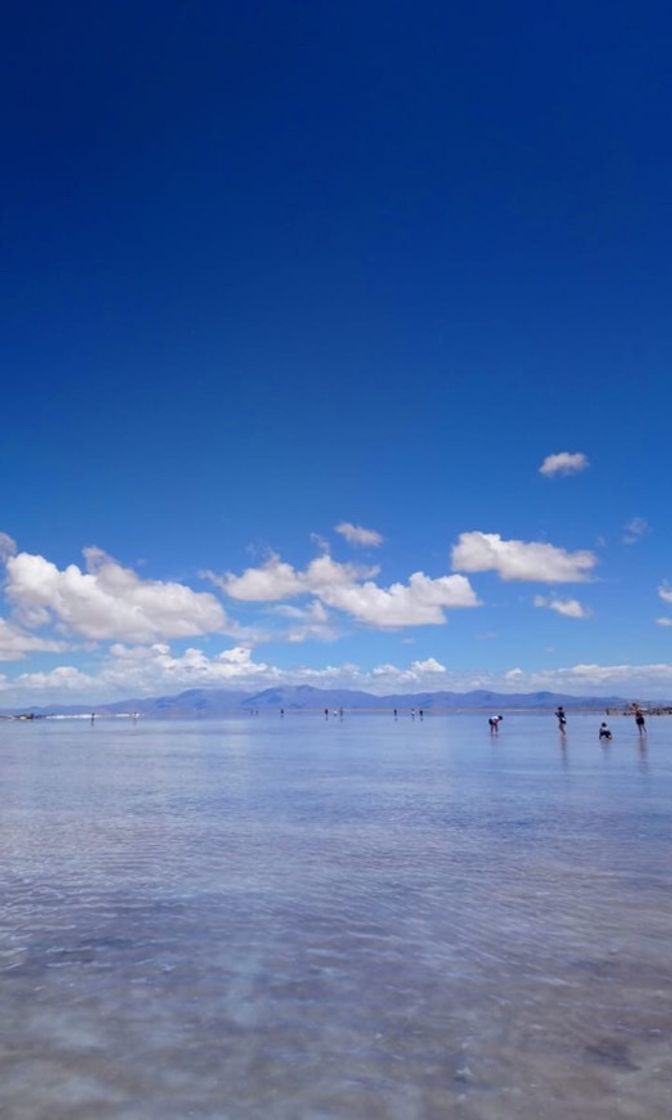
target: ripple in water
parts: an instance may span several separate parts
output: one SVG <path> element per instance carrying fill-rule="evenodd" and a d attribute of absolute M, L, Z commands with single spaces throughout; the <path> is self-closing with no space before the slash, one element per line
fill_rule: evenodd
<path fill-rule="evenodd" d="M 323 1118 L 519 1120 L 662 1120 L 669 1115 L 672 1028 L 669 827 L 672 723 L 653 720 L 645 768 L 631 729 L 623 726 L 607 756 L 596 744 L 595 719 L 576 719 L 562 751 L 550 717 L 513 716 L 494 744 L 480 716 L 394 723 L 385 717 L 353 717 L 338 725 L 311 718 L 189 725 L 0 725 L 4 807 L 0 827 L 6 869 L 0 925 L 0 982 L 3 989 L 0 1108 L 8 1120 L 215 1120 Z"/>

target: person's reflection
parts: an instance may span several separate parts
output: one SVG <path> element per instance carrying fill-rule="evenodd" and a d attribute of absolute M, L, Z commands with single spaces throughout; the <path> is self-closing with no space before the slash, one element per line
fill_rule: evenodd
<path fill-rule="evenodd" d="M 560 737 L 560 741 L 559 746 L 561 763 L 564 769 L 569 769 L 570 762 L 569 764 L 568 744 L 566 734 L 562 733 Z"/>
<path fill-rule="evenodd" d="M 649 767 L 648 754 L 648 744 L 645 736 L 640 735 L 639 741 L 637 747 L 638 768 L 643 772 L 647 772 Z"/>

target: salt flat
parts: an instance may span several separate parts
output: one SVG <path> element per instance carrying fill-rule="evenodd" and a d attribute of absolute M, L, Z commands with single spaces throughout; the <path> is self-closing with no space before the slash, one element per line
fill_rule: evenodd
<path fill-rule="evenodd" d="M 51 722 L 0 725 L 1 843 L 4 872 L 0 935 L 0 1110 L 5 1120 L 237 1120 L 241 1118 L 416 1120 L 568 1120 L 667 1120 L 672 1084 L 672 995 L 670 809 L 672 793 L 672 720 L 652 719 L 646 745 L 626 720 L 613 720 L 614 743 L 602 749 L 596 739 L 601 716 L 572 716 L 564 744 L 550 715 L 506 715 L 499 737 L 490 736 L 484 715 L 424 718 L 354 715 L 339 720 L 277 714 L 211 723 Z"/>

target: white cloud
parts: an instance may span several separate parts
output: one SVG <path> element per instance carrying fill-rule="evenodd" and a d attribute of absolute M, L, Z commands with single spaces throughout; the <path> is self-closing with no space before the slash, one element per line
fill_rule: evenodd
<path fill-rule="evenodd" d="M 30 695 L 41 692 L 55 693 L 58 698 L 65 693 L 76 693 L 77 702 L 84 695 L 88 694 L 92 688 L 99 684 L 99 679 L 89 674 L 84 673 L 72 666 L 59 666 L 47 672 L 39 672 L 23 673 L 18 676 L 16 683 L 21 690 L 30 690 Z M 75 699 L 69 695 L 68 700 Z"/>
<path fill-rule="evenodd" d="M 238 645 L 210 657 L 198 648 L 190 648 L 179 655 L 174 655 L 168 645 L 159 643 L 150 646 L 130 647 L 118 643 L 110 648 L 110 659 L 101 675 L 107 686 L 113 685 L 118 693 L 126 688 L 129 677 L 135 681 L 144 693 L 150 693 L 154 687 L 173 687 L 177 690 L 183 687 L 221 686 L 242 681 L 254 687 L 257 678 L 271 671 L 264 662 L 254 662 L 251 649 Z"/>
<path fill-rule="evenodd" d="M 419 571 L 410 576 L 408 584 L 394 583 L 388 588 L 382 588 L 371 581 L 356 584 L 340 585 L 321 589 L 320 596 L 328 605 L 347 612 L 359 621 L 379 628 L 391 628 L 416 625 L 441 624 L 446 621 L 444 610 L 480 606 L 479 601 L 467 578 L 460 575 L 445 576 L 433 579 Z"/>
<path fill-rule="evenodd" d="M 562 599 L 537 595 L 534 599 L 534 605 L 537 607 L 547 608 L 565 617 L 579 619 L 588 618 L 591 612 L 576 599 Z"/>
<path fill-rule="evenodd" d="M 625 664 L 612 665 L 586 664 L 535 671 L 517 667 L 501 672 L 448 670 L 434 657 L 414 661 L 406 666 L 383 664 L 367 670 L 352 664 L 328 665 L 322 668 L 299 666 L 283 668 L 255 661 L 251 650 L 238 646 L 210 656 L 196 647 L 174 655 L 168 645 L 157 643 L 138 646 L 114 645 L 94 675 L 64 664 L 49 672 L 22 673 L 14 680 L 0 679 L 3 705 L 27 705 L 61 701 L 96 704 L 115 699 L 168 694 L 194 687 L 229 687 L 253 692 L 281 684 L 310 684 L 317 687 L 360 688 L 378 695 L 395 692 L 435 690 L 469 691 L 480 688 L 507 693 L 543 690 L 558 691 L 573 695 L 607 695 L 617 693 L 625 697 L 672 698 L 672 663 L 635 665 Z"/>
<path fill-rule="evenodd" d="M 320 553 L 330 553 L 330 543 L 325 537 L 318 533 L 312 532 L 310 535 L 310 539 Z"/>
<path fill-rule="evenodd" d="M 123 567 L 97 548 L 84 549 L 86 572 L 73 564 L 62 570 L 42 556 L 20 553 L 7 559 L 6 597 L 13 605 L 18 619 L 29 627 L 43 626 L 55 620 L 65 630 L 95 640 L 116 638 L 131 641 L 194 636 L 226 630 L 227 620 L 222 607 L 210 592 L 196 592 L 180 583 L 141 579 L 134 571 Z"/>
<path fill-rule="evenodd" d="M 624 527 L 625 531 L 622 539 L 624 544 L 631 545 L 637 543 L 642 537 L 650 532 L 650 527 L 646 519 L 639 517 L 634 517 Z"/>
<path fill-rule="evenodd" d="M 362 680 L 358 686 L 375 694 L 382 694 L 386 692 L 435 691 L 445 687 L 444 680 L 446 673 L 445 667 L 431 656 L 423 661 L 419 660 L 414 661 L 406 668 L 387 663 L 374 667 L 366 676 L 366 680 Z"/>
<path fill-rule="evenodd" d="M 315 596 L 326 606 L 343 611 L 359 621 L 375 627 L 385 628 L 444 623 L 445 619 L 444 609 L 479 606 L 479 601 L 468 580 L 460 574 L 433 579 L 420 572 L 411 575 L 408 584 L 394 583 L 388 588 L 378 586 L 371 577 L 377 574 L 378 569 L 338 563 L 326 554 L 314 559 L 302 573 L 273 554 L 262 567 L 246 569 L 240 576 L 230 574 L 220 577 L 210 572 L 201 573 L 235 599 L 249 601 L 275 601 L 309 593 Z"/>
<path fill-rule="evenodd" d="M 220 576 L 209 570 L 205 570 L 200 573 L 201 577 L 207 580 L 233 598 L 245 601 L 257 601 L 265 602 L 276 601 L 296 596 L 304 591 L 300 575 L 293 566 L 281 560 L 279 556 L 273 554 L 263 565 L 246 569 L 240 576 L 230 573 Z"/>
<path fill-rule="evenodd" d="M 572 453 L 568 452 L 560 452 L 546 457 L 539 469 L 539 473 L 547 477 L 558 475 L 567 475 L 580 472 L 589 466 L 589 461 L 586 455 L 581 452 Z"/>
<path fill-rule="evenodd" d="M 314 559 L 302 573 L 273 553 L 263 565 L 246 569 L 240 576 L 230 573 L 220 576 L 210 571 L 201 572 L 201 576 L 223 590 L 233 599 L 251 602 L 268 602 L 279 601 L 304 594 L 320 594 L 322 588 L 351 584 L 357 580 L 377 575 L 378 567 L 363 567 L 335 562 L 329 555 L 322 555 Z"/>
<path fill-rule="evenodd" d="M 656 619 L 657 624 L 664 627 L 668 627 L 672 626 L 672 617 L 663 616 Z"/>
<path fill-rule="evenodd" d="M 365 547 L 379 547 L 384 541 L 382 534 L 374 530 L 355 525 L 349 522 L 343 522 L 335 526 L 335 531 L 344 537 L 349 543 Z"/>
<path fill-rule="evenodd" d="M 24 659 L 27 653 L 42 652 L 61 652 L 70 648 L 67 642 L 34 636 L 26 633 L 18 627 L 4 619 L 0 618 L 0 661 L 14 661 Z"/>
<path fill-rule="evenodd" d="M 665 583 L 664 583 L 659 586 L 658 590 L 658 594 L 660 598 L 664 601 L 668 603 L 672 603 L 672 588 Z"/>
<path fill-rule="evenodd" d="M 418 673 L 430 673 L 428 674 L 443 673 L 446 671 L 444 666 L 433 657 L 429 657 L 423 661 L 418 660 L 412 663 L 411 668 Z"/>
<path fill-rule="evenodd" d="M 2 681 L 3 704 L 20 703 L 28 704 L 58 702 L 66 695 L 68 702 L 99 703 L 136 696 L 151 696 L 177 693 L 185 689 L 199 687 L 249 688 L 251 692 L 281 681 L 279 671 L 261 662 L 256 662 L 250 650 L 244 647 L 235 647 L 211 656 L 196 648 L 190 648 L 179 654 L 174 654 L 169 645 L 158 643 L 133 647 L 118 643 L 110 647 L 109 653 L 96 673 L 84 672 L 73 666 L 64 665 L 47 672 L 22 673 L 13 681 Z"/>
<path fill-rule="evenodd" d="M 594 691 L 597 696 L 606 691 L 624 690 L 627 696 L 636 690 L 652 695 L 672 696 L 672 663 L 657 663 L 640 665 L 620 664 L 604 666 L 590 663 L 576 665 L 564 668 L 524 672 L 522 679 L 527 690 L 547 689 L 555 691 L 566 691 L 570 694 L 584 694 Z"/>
<path fill-rule="evenodd" d="M 9 535 L 3 532 L 0 532 L 0 561 L 4 562 L 9 557 L 13 555 L 16 551 L 16 543 Z"/>
<path fill-rule="evenodd" d="M 311 639 L 328 641 L 333 640 L 339 636 L 339 632 L 331 622 L 329 614 L 319 600 L 315 600 L 305 608 L 292 605 L 280 605 L 272 608 L 273 613 L 278 616 L 289 620 L 290 624 L 286 633 L 280 636 L 291 643 L 298 643 Z"/>
<path fill-rule="evenodd" d="M 454 569 L 470 572 L 496 571 L 504 581 L 528 581 L 552 583 L 584 582 L 590 578 L 590 572 L 597 562 L 595 554 L 586 550 L 571 552 L 544 542 L 526 542 L 518 540 L 505 540 L 498 534 L 475 531 L 461 534 L 452 551 L 452 565 Z"/>

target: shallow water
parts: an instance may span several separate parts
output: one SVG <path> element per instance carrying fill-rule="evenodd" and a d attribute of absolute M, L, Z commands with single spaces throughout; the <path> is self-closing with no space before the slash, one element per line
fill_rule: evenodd
<path fill-rule="evenodd" d="M 615 743 L 602 749 L 595 740 L 599 718 L 572 716 L 563 748 L 552 716 L 509 715 L 495 738 L 481 715 L 408 719 L 363 715 L 325 722 L 316 716 L 268 716 L 191 724 L 98 722 L 0 723 L 2 902 L 0 913 L 0 1114 L 6 1120 L 333 1120 L 569 1120 L 667 1120 L 672 1110 L 672 977 L 670 819 L 672 788 L 672 720 L 652 719 L 645 749 L 630 722 L 614 719 Z"/>

